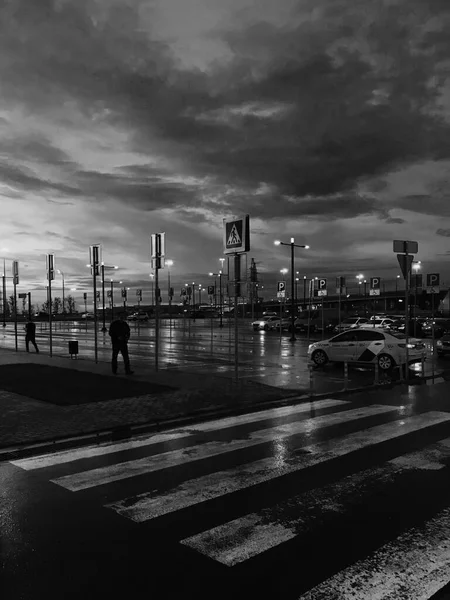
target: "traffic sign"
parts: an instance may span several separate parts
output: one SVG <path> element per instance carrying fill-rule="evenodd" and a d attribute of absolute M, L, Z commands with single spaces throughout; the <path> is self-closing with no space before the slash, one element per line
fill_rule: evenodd
<path fill-rule="evenodd" d="M 369 291 L 369 295 L 372 296 L 379 296 L 380 294 L 380 289 L 378 288 L 376 289 L 370 289 Z"/>
<path fill-rule="evenodd" d="M 321 278 L 323 279 L 318 279 L 317 286 L 318 291 L 325 290 L 327 289 L 327 279 L 325 279 Z M 327 295 L 325 294 L 317 294 L 320 295 Z"/>
<path fill-rule="evenodd" d="M 327 290 L 325 289 L 318 289 L 317 291 L 317 295 L 320 296 L 327 296 Z"/>
<path fill-rule="evenodd" d="M 409 255 L 403 254 L 397 254 L 397 258 L 404 277 L 406 279 L 411 269 L 411 265 L 413 260 L 413 256 L 408 254 Z"/>
<path fill-rule="evenodd" d="M 14 284 L 19 284 L 19 262 L 17 261 L 13 261 L 12 265 L 13 275 L 13 280 Z"/>
<path fill-rule="evenodd" d="M 215 291 L 215 286 L 213 285 L 208 285 L 208 294 L 210 295 L 214 295 Z"/>
<path fill-rule="evenodd" d="M 87 292 L 83 293 L 83 299 L 86 300 L 87 300 L 87 293 L 85 293 Z"/>
<path fill-rule="evenodd" d="M 430 273 L 432 274 L 427 274 L 426 278 L 427 286 L 430 287 L 439 287 L 440 283 L 440 274 L 438 273 Z"/>
<path fill-rule="evenodd" d="M 375 289 L 380 289 L 381 285 L 381 278 L 379 277 L 373 277 L 371 278 L 370 279 L 370 289 L 374 290 Z"/>
<path fill-rule="evenodd" d="M 418 251 L 418 241 L 394 240 L 393 243 L 393 251 L 396 253 L 401 253 L 416 254 Z"/>
<path fill-rule="evenodd" d="M 54 254 L 48 254 L 46 258 L 47 274 L 47 279 L 50 281 L 54 280 L 55 273 L 54 260 Z"/>
<path fill-rule="evenodd" d="M 122 298 L 127 298 L 127 292 L 126 288 L 122 288 L 121 290 L 121 294 Z"/>
<path fill-rule="evenodd" d="M 285 291 L 278 291 L 277 294 L 277 298 L 285 298 Z"/>
<path fill-rule="evenodd" d="M 27 297 L 27 293 L 19 293 L 18 295 L 19 299 L 23 299 Z"/>
<path fill-rule="evenodd" d="M 250 250 L 250 237 L 249 214 L 237 218 L 227 219 L 223 219 L 224 231 L 224 254 L 228 254 L 240 252 L 246 252 Z"/>
<path fill-rule="evenodd" d="M 286 282 L 284 281 L 281 281 L 277 282 L 277 292 L 281 292 L 285 293 L 286 289 Z"/>
<path fill-rule="evenodd" d="M 100 274 L 99 271 L 99 266 L 101 261 L 100 252 L 100 244 L 95 244 L 90 246 L 89 253 L 89 257 L 91 270 L 91 274 L 96 276 Z"/>
<path fill-rule="evenodd" d="M 426 288 L 427 293 L 430 294 L 439 293 L 440 291 L 440 287 L 435 287 L 431 286 Z"/>

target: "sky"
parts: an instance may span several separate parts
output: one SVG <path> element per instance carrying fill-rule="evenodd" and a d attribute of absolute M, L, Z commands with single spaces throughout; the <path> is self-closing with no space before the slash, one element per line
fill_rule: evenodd
<path fill-rule="evenodd" d="M 104 263 L 121 267 L 113 275 L 131 289 L 142 287 L 145 301 L 150 289 L 150 234 L 165 231 L 167 257 L 174 261 L 170 274 L 176 298 L 184 282 L 209 283 L 208 272 L 218 272 L 223 251 L 223 219 L 250 214 L 251 248 L 246 261 L 256 260 L 260 282 L 271 297 L 281 268 L 290 268 L 289 248 L 273 245 L 275 239 L 311 246 L 295 253 L 298 276 L 346 277 L 350 287 L 358 274 L 381 277 L 392 285 L 399 271 L 392 240 L 417 240 L 424 273 L 440 272 L 442 280 L 450 281 L 450 3 L 444 0 L 183 0 L 0 0 L 0 257 L 5 258 L 8 276 L 12 259 L 20 260 L 20 291 L 30 291 L 43 302 L 46 282 L 45 255 L 54 252 L 56 268 L 64 272 L 66 290 L 73 288 L 76 299 L 92 288 L 88 263 L 90 244 L 101 243 Z M 160 272 L 164 290 L 168 269 Z M 59 274 L 52 287 L 61 286 Z"/>

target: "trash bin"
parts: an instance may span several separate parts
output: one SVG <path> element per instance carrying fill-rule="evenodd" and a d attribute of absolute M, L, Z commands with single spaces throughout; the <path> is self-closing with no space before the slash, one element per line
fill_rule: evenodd
<path fill-rule="evenodd" d="M 69 353 L 71 356 L 72 359 L 74 355 L 77 356 L 78 354 L 79 349 L 78 346 L 78 341 L 70 341 L 68 342 L 69 348 Z"/>

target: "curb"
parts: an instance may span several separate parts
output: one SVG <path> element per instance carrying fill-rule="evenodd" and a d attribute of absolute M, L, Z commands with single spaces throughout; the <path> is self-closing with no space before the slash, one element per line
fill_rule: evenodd
<path fill-rule="evenodd" d="M 155 432 L 161 432 L 169 429 L 216 419 L 241 415 L 298 403 L 329 398 L 331 396 L 339 398 L 362 392 L 391 389 L 406 384 L 403 380 L 388 383 L 366 386 L 316 394 L 304 393 L 300 395 L 296 393 L 277 400 L 272 400 L 265 402 L 258 402 L 251 405 L 232 408 L 204 409 L 199 409 L 186 415 L 176 415 L 166 419 L 155 420 L 144 423 L 128 424 L 113 428 L 109 427 L 85 434 L 74 436 L 64 436 L 51 438 L 35 443 L 29 444 L 25 443 L 12 447 L 0 448 L 0 462 L 19 459 L 31 456 L 37 452 L 44 454 L 56 451 L 73 449 L 86 445 L 90 445 L 129 439 L 137 435 Z M 432 385 L 429 381 L 433 379 L 432 375 L 410 382 L 408 386 L 417 385 Z M 445 382 L 444 378 L 434 375 L 435 384 Z"/>

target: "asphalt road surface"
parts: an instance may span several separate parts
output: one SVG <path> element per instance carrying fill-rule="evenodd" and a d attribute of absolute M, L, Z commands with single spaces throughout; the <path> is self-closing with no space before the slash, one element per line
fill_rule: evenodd
<path fill-rule="evenodd" d="M 422 600 L 437 598 L 450 579 L 450 412 L 446 402 L 421 406 L 412 387 L 410 399 L 400 405 L 391 391 L 368 404 L 367 395 L 356 395 L 349 400 L 329 399 L 213 421 L 152 435 L 0 463 L 0 514 L 2 571 L 2 600 L 63 600 L 127 598 L 176 599 L 259 598 L 309 600 Z"/>
<path fill-rule="evenodd" d="M 297 334 L 297 342 L 290 342 L 290 333 L 264 332 L 254 332 L 248 322 L 240 323 L 238 338 L 238 370 L 240 379 L 247 378 L 274 386 L 295 390 L 313 389 L 314 393 L 325 393 L 342 390 L 345 386 L 343 365 L 329 365 L 311 372 L 306 359 L 308 340 L 304 334 Z M 212 373 L 234 375 L 234 331 L 232 321 L 224 321 L 224 329 L 219 329 L 219 320 L 198 319 L 194 322 L 189 319 L 177 319 L 169 326 L 168 320 L 162 322 L 160 341 L 159 365 L 162 369 L 175 367 L 200 373 Z M 80 321 L 73 326 L 59 322 L 54 324 L 52 339 L 54 355 L 68 356 L 68 340 L 79 340 L 79 358 L 94 360 L 94 331 L 92 322 L 84 323 Z M 130 323 L 132 332 L 129 348 L 133 370 L 141 372 L 155 367 L 154 323 L 137 325 Z M 349 371 L 348 389 L 355 388 L 373 384 L 375 375 L 373 367 L 360 367 L 350 366 Z M 433 358 L 431 351 L 431 340 L 426 340 L 428 347 L 428 358 L 425 366 L 427 375 L 435 374 L 450 378 L 450 357 L 439 359 Z M 98 331 L 98 361 L 109 362 L 112 355 L 109 334 Z M 37 342 L 42 352 L 49 353 L 49 332 L 47 323 L 37 323 Z M 5 329 L 0 329 L 0 347 L 15 349 L 14 326 L 9 323 Z M 22 323 L 19 327 L 18 349 L 24 351 L 24 333 Z M 411 376 L 420 376 L 420 364 L 410 370 Z M 380 378 L 388 383 L 391 377 L 398 378 L 398 371 Z M 310 337 L 311 341 L 321 339 L 321 334 Z"/>

